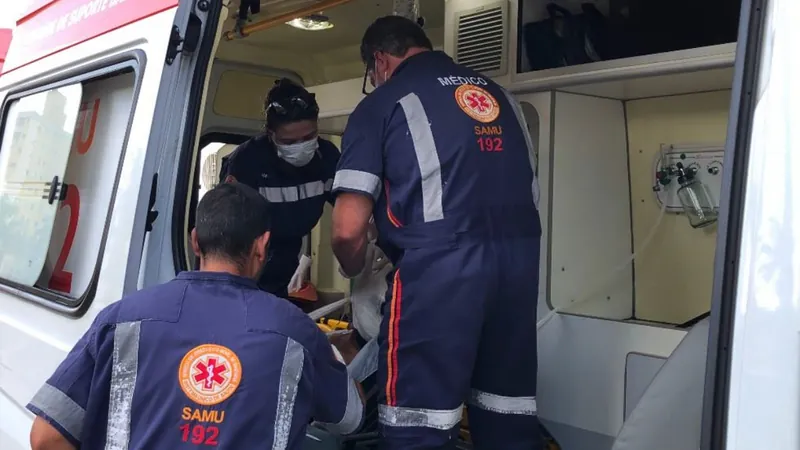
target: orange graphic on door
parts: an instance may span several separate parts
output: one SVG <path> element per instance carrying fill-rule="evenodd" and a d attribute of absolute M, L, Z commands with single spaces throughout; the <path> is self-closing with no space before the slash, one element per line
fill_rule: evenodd
<path fill-rule="evenodd" d="M 188 398 L 201 405 L 214 405 L 222 402 L 230 397 L 237 389 L 241 381 L 242 373 L 242 367 L 238 356 L 232 351 L 226 347 L 214 344 L 205 344 L 196 347 L 186 353 L 180 364 L 178 377 L 181 388 Z"/>
<path fill-rule="evenodd" d="M 484 89 L 474 85 L 465 84 L 458 87 L 455 92 L 455 98 L 459 106 L 468 116 L 477 121 L 484 123 L 489 123 L 495 121 L 498 117 L 500 113 L 499 103 L 489 92 Z"/>

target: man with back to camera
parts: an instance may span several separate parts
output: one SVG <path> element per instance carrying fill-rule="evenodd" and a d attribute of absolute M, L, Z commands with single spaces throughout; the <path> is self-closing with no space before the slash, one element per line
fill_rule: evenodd
<path fill-rule="evenodd" d="M 358 386 L 351 380 L 341 359 L 312 320 L 292 304 L 259 289 L 255 281 L 264 265 L 269 241 L 270 206 L 250 187 L 234 183 L 220 185 L 208 192 L 199 203 L 192 245 L 201 262 L 200 271 L 181 273 L 171 282 L 131 294 L 101 310 L 89 329 L 26 407 L 36 415 L 31 432 L 32 450 L 103 449 L 130 449 L 167 450 L 208 447 L 223 449 L 301 449 L 309 420 L 326 423 L 331 432 L 355 432 L 361 421 L 363 407 Z"/>
<path fill-rule="evenodd" d="M 374 213 L 383 249 L 397 269 L 391 274 L 380 334 L 379 384 L 381 388 L 379 412 L 383 449 L 453 449 L 463 401 L 468 405 L 471 437 L 477 449 L 527 450 L 543 448 L 536 410 L 537 343 L 536 322 L 541 226 L 536 204 L 538 194 L 531 139 L 519 104 L 494 81 L 454 62 L 446 54 L 432 50 L 432 44 L 418 24 L 396 15 L 379 18 L 366 30 L 361 45 L 361 57 L 367 68 L 365 76 L 377 88 L 360 102 L 348 120 L 334 184 L 333 249 L 346 275 L 353 276 L 362 271 L 368 244 L 366 233 L 369 216 Z"/>
<path fill-rule="evenodd" d="M 330 190 L 340 152 L 333 143 L 318 137 L 318 121 L 319 109 L 314 95 L 289 79 L 284 78 L 277 81 L 265 100 L 266 133 L 255 137 L 242 144 L 230 155 L 223 159 L 221 179 L 226 182 L 237 181 L 258 190 L 273 206 L 272 236 L 267 266 L 258 284 L 265 290 L 280 297 L 288 297 L 287 288 L 297 268 L 303 237 L 309 234 L 321 217 L 325 202 L 332 202 Z"/>

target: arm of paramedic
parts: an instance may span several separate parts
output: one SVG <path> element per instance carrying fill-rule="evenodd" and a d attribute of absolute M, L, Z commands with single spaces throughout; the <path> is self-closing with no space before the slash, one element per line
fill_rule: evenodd
<path fill-rule="evenodd" d="M 99 320 L 96 319 L 90 328 L 76 344 L 53 374 L 39 390 L 26 407 L 37 416 L 30 433 L 30 442 L 33 450 L 55 450 L 80 448 L 82 431 L 86 429 L 85 422 L 90 419 L 85 415 L 93 380 L 93 375 L 97 357 Z"/>
<path fill-rule="evenodd" d="M 244 144 L 238 147 L 231 153 L 227 157 L 223 158 L 222 173 L 223 182 L 227 183 L 236 182 L 241 182 L 246 184 L 247 178 L 245 174 L 249 167 L 248 166 Z"/>
<path fill-rule="evenodd" d="M 315 404 L 314 419 L 324 424 L 329 431 L 341 434 L 349 434 L 357 431 L 361 424 L 363 416 L 363 394 L 360 386 L 349 375 L 340 353 L 327 341 L 326 336 L 319 329 L 315 338 L 315 347 L 313 351 L 313 359 Z"/>
<path fill-rule="evenodd" d="M 331 181 L 335 176 L 340 157 L 340 150 L 331 142 L 329 156 L 326 160 L 326 166 L 325 171 Z M 335 205 L 335 197 L 332 190 L 332 185 L 326 183 L 326 201 L 332 205 Z"/>
<path fill-rule="evenodd" d="M 373 207 L 372 200 L 363 195 L 347 192 L 338 195 L 334 208 L 332 218 L 333 226 L 332 245 L 333 251 L 339 262 L 345 275 L 352 277 L 362 272 L 366 261 L 366 253 L 368 241 L 367 231 Z"/>
<path fill-rule="evenodd" d="M 381 116 L 371 112 L 363 100 L 350 117 L 343 136 L 342 151 L 333 186 L 333 194 L 337 197 L 332 216 L 332 243 L 333 251 L 344 271 L 349 276 L 355 276 L 364 268 L 368 226 L 374 203 L 380 193 L 383 174 L 383 123 L 375 119 Z"/>
<path fill-rule="evenodd" d="M 33 423 L 30 438 L 31 450 L 74 450 L 77 448 L 69 442 L 61 433 L 44 419 L 40 417 L 36 417 Z"/>

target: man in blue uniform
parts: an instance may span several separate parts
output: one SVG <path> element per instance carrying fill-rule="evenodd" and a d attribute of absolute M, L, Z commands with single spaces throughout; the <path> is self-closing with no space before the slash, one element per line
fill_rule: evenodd
<path fill-rule="evenodd" d="M 361 43 L 361 56 L 375 90 L 362 100 L 350 117 L 343 137 L 342 154 L 334 182 L 333 249 L 345 273 L 353 277 L 362 270 L 367 245 L 366 230 L 370 214 L 374 214 L 384 251 L 397 269 L 391 274 L 379 342 L 381 349 L 379 374 L 382 396 L 379 409 L 384 449 L 427 449 L 452 448 L 463 402 L 467 402 L 471 435 L 477 448 L 510 450 L 542 448 L 535 401 L 537 368 L 536 315 L 541 230 L 531 139 L 519 104 L 506 91 L 485 76 L 453 62 L 446 54 L 434 50 L 421 28 L 406 18 L 390 16 L 377 19 L 367 30 Z"/>
<path fill-rule="evenodd" d="M 196 227 L 192 234 L 193 246 L 201 261 L 201 271 L 180 273 L 172 282 L 132 294 L 103 309 L 63 362 L 27 406 L 36 416 L 30 436 L 33 450 L 75 449 L 128 449 L 169 450 L 206 447 L 225 449 L 300 449 L 307 425 L 313 419 L 343 433 L 353 432 L 361 422 L 362 404 L 358 389 L 323 334 L 311 319 L 290 303 L 258 289 L 255 281 L 266 260 L 270 217 L 269 205 L 257 192 L 241 184 L 222 184 L 206 194 L 198 206 Z"/>
<path fill-rule="evenodd" d="M 270 91 L 265 102 L 266 133 L 253 138 L 239 146 L 230 156 L 223 160 L 221 177 L 223 181 L 238 181 L 258 190 L 273 206 L 272 235 L 267 267 L 258 283 L 262 288 L 280 297 L 288 297 L 287 287 L 298 266 L 298 260 L 303 237 L 309 234 L 322 215 L 325 202 L 332 201 L 330 190 L 340 152 L 333 143 L 318 137 L 318 106 L 314 96 L 302 87 L 285 78 L 278 81 Z"/>

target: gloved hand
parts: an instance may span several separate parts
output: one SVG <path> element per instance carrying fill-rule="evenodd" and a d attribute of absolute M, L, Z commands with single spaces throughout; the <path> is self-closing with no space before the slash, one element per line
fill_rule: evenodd
<path fill-rule="evenodd" d="M 303 281 L 304 276 L 307 270 L 311 267 L 312 259 L 306 255 L 302 255 L 299 262 L 298 266 L 289 283 L 287 289 L 288 293 L 298 292 L 302 287 Z"/>

